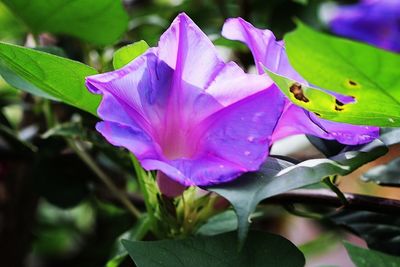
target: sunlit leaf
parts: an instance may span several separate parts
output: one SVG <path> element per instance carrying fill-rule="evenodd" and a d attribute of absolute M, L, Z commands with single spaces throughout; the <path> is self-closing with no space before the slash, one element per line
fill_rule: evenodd
<path fill-rule="evenodd" d="M 348 40 L 319 33 L 298 22 L 297 30 L 286 35 L 284 39 L 290 61 L 294 67 L 308 82 L 323 89 L 351 97 L 353 101 L 349 103 L 344 103 L 332 95 L 313 86 L 300 85 L 304 96 L 309 101 L 303 101 L 305 98 L 297 99 L 290 89 L 296 81 L 271 73 L 272 78 L 293 103 L 313 112 L 325 119 L 355 124 L 393 127 L 400 126 L 400 82 L 398 78 L 400 74 L 400 55 L 395 54 L 367 45 Z"/>
<path fill-rule="evenodd" d="M 58 34 L 65 34 L 73 36 L 95 44 L 104 45 L 112 43 L 122 36 L 127 27 L 128 21 L 128 16 L 124 9 L 120 0 L 81 0 L 77 1 L 65 0 L 33 0 L 2 0 L 33 32 L 37 33 L 48 32 Z"/>
<path fill-rule="evenodd" d="M 100 96 L 90 94 L 84 84 L 86 76 L 95 74 L 98 72 L 90 67 L 81 63 L 57 56 L 27 48 L 3 43 L 0 43 L 0 74 L 11 84 L 19 89 L 47 98 L 60 100 L 68 104 L 84 110 L 96 115 L 96 110 L 100 100 Z"/>
<path fill-rule="evenodd" d="M 126 65 L 137 57 L 144 53 L 149 47 L 147 43 L 142 40 L 123 47 L 118 50 L 114 53 L 113 61 L 113 65 L 114 69 L 118 69 L 121 68 Z"/>
<path fill-rule="evenodd" d="M 137 241 L 135 242 L 124 240 L 123 244 L 138 267 L 225 267 L 265 267 L 280 266 L 303 267 L 305 263 L 302 253 L 289 241 L 280 236 L 261 232 L 250 232 L 247 242 L 239 253 L 235 232 L 212 236 L 199 236 L 191 238 L 178 240 L 144 241 Z"/>

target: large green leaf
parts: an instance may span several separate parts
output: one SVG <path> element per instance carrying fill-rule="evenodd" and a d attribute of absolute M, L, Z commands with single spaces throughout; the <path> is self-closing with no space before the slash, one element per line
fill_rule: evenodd
<path fill-rule="evenodd" d="M 246 243 L 240 252 L 238 250 L 237 241 L 235 233 L 231 232 L 220 235 L 207 237 L 199 236 L 191 238 L 179 240 L 143 241 L 130 241 L 124 240 L 123 244 L 138 267 L 244 267 L 274 267 L 279 266 L 302 267 L 305 263 L 302 253 L 289 241 L 280 236 L 261 232 L 250 232 L 248 239 Z"/>
<path fill-rule="evenodd" d="M 356 266 L 357 267 L 400 267 L 400 257 L 391 256 L 377 251 L 367 249 L 356 246 L 349 243 L 345 243 L 346 250 L 349 254 L 351 259 Z"/>
<path fill-rule="evenodd" d="M 104 45 L 112 43 L 122 36 L 127 27 L 128 21 L 128 16 L 124 9 L 120 0 L 47 0 L 2 0 L 14 13 L 17 16 L 22 19 L 29 28 L 35 33 L 48 32 L 58 34 L 65 34 L 80 38 L 89 42 L 100 45 Z"/>
<path fill-rule="evenodd" d="M 254 211 L 258 203 L 267 198 L 292 190 L 320 182 L 323 178 L 333 175 L 347 175 L 364 164 L 373 160 L 387 152 L 387 148 L 380 140 L 375 141 L 361 148 L 357 151 L 350 151 L 342 153 L 329 159 L 313 159 L 305 161 L 295 165 L 285 161 L 270 157 L 258 172 L 252 173 L 247 173 L 232 182 L 207 188 L 207 189 L 215 192 L 227 199 L 233 206 L 238 217 L 238 230 L 239 240 L 242 242 L 246 237 L 249 227 L 250 216 Z"/>
<path fill-rule="evenodd" d="M 92 75 L 98 72 L 94 69 L 81 63 L 57 56 L 27 48 L 3 43 L 0 43 L 0 74 L 12 85 L 24 91 L 38 95 L 42 97 L 59 100 L 71 105 L 89 112 L 95 115 L 97 114 L 96 110 L 100 101 L 100 96 L 89 93 L 84 83 L 86 76 Z"/>
<path fill-rule="evenodd" d="M 365 211 L 359 211 L 347 210 L 330 217 L 330 219 L 335 223 L 344 226 L 354 232 L 365 240 L 370 248 L 394 255 L 400 255 L 400 216 L 391 215 Z"/>
<path fill-rule="evenodd" d="M 149 47 L 147 43 L 142 40 L 129 45 L 127 45 L 119 49 L 114 53 L 113 60 L 113 65 L 114 69 L 118 69 L 121 68 L 126 65 L 137 57 L 144 53 Z"/>
<path fill-rule="evenodd" d="M 326 90 L 352 97 L 354 101 L 347 104 L 328 93 L 315 87 L 301 85 L 303 96 L 296 99 L 295 93 L 299 94 L 299 90 L 295 92 L 293 86 L 296 81 L 271 73 L 272 78 L 293 103 L 313 112 L 325 119 L 341 122 L 364 125 L 370 125 L 394 127 L 400 126 L 400 78 L 400 56 L 371 46 L 317 32 L 298 22 L 297 30 L 285 36 L 285 43 L 290 62 L 293 66 L 308 82 Z M 305 97 L 309 101 L 304 101 Z"/>

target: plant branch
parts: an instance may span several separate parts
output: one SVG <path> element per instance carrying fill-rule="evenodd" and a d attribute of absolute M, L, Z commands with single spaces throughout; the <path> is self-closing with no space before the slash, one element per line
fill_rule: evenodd
<path fill-rule="evenodd" d="M 132 215 L 138 219 L 141 217 L 141 213 L 132 203 L 124 192 L 117 188 L 115 184 L 113 183 L 111 178 L 110 178 L 100 169 L 96 163 L 92 158 L 84 149 L 81 144 L 77 141 L 69 139 L 66 140 L 70 146 L 76 153 L 87 165 L 102 181 L 110 190 L 113 195 L 125 206 Z"/>
<path fill-rule="evenodd" d="M 327 189 L 300 189 L 288 192 L 287 192 L 265 200 L 264 203 L 289 204 L 297 203 L 315 205 L 320 205 L 357 210 L 361 210 L 398 215 L 400 212 L 400 200 L 390 199 L 372 196 L 358 194 L 344 193 L 343 194 L 348 204 L 344 205 L 334 192 Z"/>

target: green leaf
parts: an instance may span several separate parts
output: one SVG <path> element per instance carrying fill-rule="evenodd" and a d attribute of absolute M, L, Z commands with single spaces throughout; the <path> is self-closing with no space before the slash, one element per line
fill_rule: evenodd
<path fill-rule="evenodd" d="M 118 40 L 127 28 L 128 22 L 128 16 L 124 9 L 120 0 L 81 0 L 77 1 L 67 0 L 37 0 L 33 1 L 29 0 L 1 0 L 35 33 L 49 32 L 56 34 L 63 34 L 70 35 L 95 44 L 102 45 L 110 44 Z"/>
<path fill-rule="evenodd" d="M 249 219 L 259 202 L 265 199 L 285 192 L 317 183 L 324 179 L 325 177 L 335 175 L 347 175 L 362 165 L 375 159 L 387 152 L 387 147 L 378 139 L 356 151 L 350 151 L 342 153 L 329 159 L 313 159 L 305 161 L 295 165 L 285 161 L 270 157 L 267 160 L 258 172 L 252 173 L 247 173 L 232 182 L 207 188 L 207 190 L 214 191 L 228 200 L 233 206 L 238 217 L 238 235 L 241 242 L 245 239 L 249 228 Z"/>
<path fill-rule="evenodd" d="M 3 41 L 17 39 L 22 38 L 25 34 L 22 25 L 19 25 L 18 21 L 3 3 L 0 2 L 0 29 L 1 35 L 0 40 Z"/>
<path fill-rule="evenodd" d="M 271 77 L 294 104 L 316 113 L 324 119 L 362 125 L 370 125 L 394 127 L 400 126 L 400 82 L 398 78 L 400 74 L 400 56 L 368 45 L 316 32 L 299 22 L 297 29 L 284 37 L 285 43 L 290 62 L 297 71 L 310 83 L 320 88 L 343 95 L 353 97 L 354 103 L 343 103 L 334 96 L 316 87 L 301 85 L 303 93 L 308 100 L 304 102 L 304 98 L 296 99 L 294 93 L 290 92 L 290 88 L 296 81 L 271 73 Z"/>
<path fill-rule="evenodd" d="M 346 242 L 344 244 L 346 249 L 349 254 L 351 259 L 356 266 L 357 267 L 400 267 L 400 257 L 391 256 L 380 252 L 359 247 Z"/>
<path fill-rule="evenodd" d="M 106 267 L 118 267 L 128 255 L 128 254 L 123 246 L 121 241 L 124 239 L 135 240 L 141 240 L 146 235 L 149 230 L 150 224 L 148 215 L 144 215 L 137 221 L 134 227 L 130 230 L 122 234 L 121 236 L 117 238 L 115 250 L 111 259 L 106 263 Z"/>
<path fill-rule="evenodd" d="M 298 247 L 302 252 L 304 254 L 306 258 L 309 258 L 321 255 L 327 253 L 338 246 L 341 242 L 340 237 L 337 232 L 328 232 L 320 234 L 317 238 L 316 238 L 303 244 Z"/>
<path fill-rule="evenodd" d="M 300 251 L 289 241 L 280 236 L 261 232 L 251 232 L 247 241 L 242 250 L 238 252 L 237 242 L 235 233 L 231 232 L 220 235 L 204 237 L 202 236 L 178 240 L 144 241 L 137 241 L 135 242 L 124 240 L 123 244 L 138 267 L 244 267 L 270 267 L 281 266 L 300 267 L 304 266 L 305 262 L 304 258 Z"/>
<path fill-rule="evenodd" d="M 228 210 L 226 211 L 218 214 L 212 217 L 203 225 L 197 230 L 197 234 L 210 236 L 233 231 L 237 229 L 238 225 L 237 217 L 234 211 L 232 210 Z"/>
<path fill-rule="evenodd" d="M 133 60 L 137 57 L 144 53 L 149 47 L 147 43 L 142 40 L 123 47 L 117 50 L 114 54 L 113 61 L 113 65 L 114 69 L 118 69 L 123 67 Z"/>
<path fill-rule="evenodd" d="M 96 111 L 100 101 L 100 96 L 92 94 L 88 91 L 84 84 L 86 76 L 97 74 L 96 70 L 84 64 L 57 56 L 27 48 L 3 43 L 0 43 L 0 74 L 12 85 L 21 90 L 43 97 L 51 99 L 56 99 L 96 115 Z"/>
<path fill-rule="evenodd" d="M 362 175 L 361 179 L 366 182 L 373 182 L 380 185 L 387 186 L 400 186 L 400 158 L 397 158 L 385 165 L 379 165 L 372 168 Z"/>
<path fill-rule="evenodd" d="M 400 216 L 376 213 L 367 211 L 352 211 L 344 211 L 329 218 L 331 220 L 336 224 L 344 226 L 365 240 L 370 248 L 394 255 L 400 255 Z"/>

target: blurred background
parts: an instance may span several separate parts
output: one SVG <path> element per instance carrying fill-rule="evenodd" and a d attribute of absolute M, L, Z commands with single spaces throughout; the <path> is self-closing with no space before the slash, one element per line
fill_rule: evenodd
<path fill-rule="evenodd" d="M 115 262 L 107 262 L 121 249 L 118 243 L 119 237 L 128 235 L 135 222 L 131 215 L 122 208 L 96 176 L 75 154 L 66 144 L 64 136 L 75 137 L 84 140 L 97 164 L 114 179 L 114 183 L 122 190 L 127 191 L 130 197 L 139 207 L 143 207 L 137 188 L 130 160 L 126 152 L 111 147 L 93 129 L 98 118 L 60 103 L 48 101 L 17 90 L 0 78 L 0 265 L 6 267 L 85 267 L 118 266 Z M 258 27 L 271 29 L 279 40 L 296 26 L 293 19 L 297 18 L 316 29 L 329 32 L 326 22 L 330 11 L 335 5 L 356 3 L 356 1 L 286 0 L 197 0 L 190 1 L 177 0 L 124 0 L 123 5 L 130 18 L 126 30 L 117 41 L 101 44 L 83 40 L 67 34 L 33 33 L 16 13 L 0 0 L 0 41 L 40 49 L 89 64 L 102 72 L 112 70 L 112 56 L 114 51 L 123 46 L 143 39 L 151 46 L 156 46 L 158 39 L 178 13 L 186 12 L 203 31 L 207 33 L 225 59 L 234 60 L 250 72 L 254 71 L 253 59 L 248 49 L 240 43 L 224 39 L 219 35 L 225 19 L 231 17 L 242 17 Z M 254 223 L 263 230 L 281 234 L 299 246 L 306 255 L 308 267 L 327 266 L 352 267 L 351 263 L 341 243 L 344 238 L 365 246 L 365 242 L 332 221 L 307 219 L 292 215 L 278 205 L 267 204 L 262 207 L 266 214 Z M 399 146 L 394 146 L 387 155 L 363 167 L 349 176 L 340 178 L 339 184 L 342 191 L 400 199 L 400 190 L 363 182 L 359 179 L 362 173 L 375 166 L 387 163 L 400 155 Z M 287 155 L 300 160 L 325 156 L 309 142 L 306 136 L 295 136 L 277 143 L 273 148 L 273 154 Z M 44 112 L 50 107 L 62 127 L 49 129 Z M 120 266 L 135 266 L 130 259 L 124 259 Z M 101 24 L 93 34 L 103 35 Z M 366 217 L 359 217 L 362 222 Z"/>

